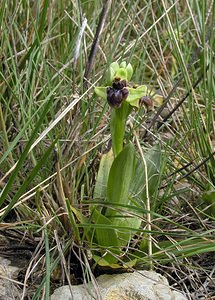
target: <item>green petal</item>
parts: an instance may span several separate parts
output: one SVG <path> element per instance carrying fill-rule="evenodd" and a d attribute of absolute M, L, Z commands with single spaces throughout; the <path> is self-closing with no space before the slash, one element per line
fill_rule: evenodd
<path fill-rule="evenodd" d="M 119 68 L 116 73 L 116 77 L 120 77 L 121 80 L 125 79 L 126 81 L 127 79 L 127 70 L 124 68 Z"/>
<path fill-rule="evenodd" d="M 132 77 L 133 73 L 133 68 L 131 64 L 129 63 L 126 68 L 127 72 L 127 80 L 130 81 Z"/>
<path fill-rule="evenodd" d="M 124 61 L 120 64 L 120 68 L 126 68 L 126 62 Z"/>
<path fill-rule="evenodd" d="M 116 72 L 117 71 L 113 70 L 115 69 L 110 66 L 107 73 L 107 83 L 108 85 L 112 85 L 112 83 L 114 79 Z"/>
<path fill-rule="evenodd" d="M 116 73 L 119 68 L 120 68 L 118 63 L 116 62 L 114 62 L 110 64 L 110 67 L 113 68 Z"/>
<path fill-rule="evenodd" d="M 107 98 L 107 96 L 106 87 L 95 87 L 95 89 L 94 90 L 97 95 L 106 100 Z"/>
<path fill-rule="evenodd" d="M 124 101 L 128 102 L 131 106 L 135 106 L 135 107 L 139 108 L 139 99 L 142 97 L 147 95 L 147 90 L 148 92 L 147 86 L 143 85 L 141 86 L 140 86 L 136 88 L 127 88 L 129 92 L 129 94 L 126 100 Z"/>

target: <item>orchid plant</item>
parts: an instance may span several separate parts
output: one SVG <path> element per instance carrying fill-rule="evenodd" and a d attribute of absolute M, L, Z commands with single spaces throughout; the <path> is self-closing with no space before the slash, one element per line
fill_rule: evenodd
<path fill-rule="evenodd" d="M 108 102 L 112 109 L 111 113 L 110 126 L 112 142 L 112 149 L 107 153 L 103 154 L 98 172 L 94 191 L 93 200 L 90 206 L 90 216 L 88 220 L 73 208 L 73 211 L 80 221 L 91 248 L 96 247 L 92 253 L 94 261 L 98 264 L 104 266 L 119 267 L 119 262 L 123 259 L 125 248 L 129 244 L 133 237 L 141 228 L 143 216 L 145 212 L 146 190 L 152 195 L 156 188 L 159 174 L 160 162 L 160 150 L 157 146 L 150 149 L 145 155 L 144 162 L 138 157 L 135 149 L 135 145 L 131 142 L 124 146 L 124 136 L 126 123 L 127 119 L 133 108 L 139 108 L 141 101 L 147 94 L 147 86 L 143 85 L 131 85 L 130 82 L 133 72 L 132 64 L 120 63 L 115 62 L 110 65 L 108 73 L 108 87 L 95 87 L 95 93 Z M 133 261 L 133 265 L 137 262 Z"/>

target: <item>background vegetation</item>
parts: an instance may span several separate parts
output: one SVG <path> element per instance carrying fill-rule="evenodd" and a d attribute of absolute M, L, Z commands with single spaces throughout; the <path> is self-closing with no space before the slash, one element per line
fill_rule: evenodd
<path fill-rule="evenodd" d="M 23 299 L 35 299 L 48 298 L 52 287 L 65 282 L 77 283 L 107 271 L 95 265 L 91 258 L 91 251 L 83 231 L 83 221 L 78 219 L 71 208 L 80 209 L 84 215 L 89 216 L 89 206 L 92 200 L 101 154 L 107 150 L 110 139 L 109 122 L 111 109 L 105 102 L 94 94 L 94 86 L 105 85 L 104 74 L 112 61 L 122 61 L 131 62 L 134 68 L 133 82 L 140 84 L 145 84 L 165 98 L 162 105 L 149 112 L 143 107 L 131 115 L 130 120 L 143 149 L 149 149 L 158 142 L 162 148 L 162 163 L 156 190 L 151 199 L 151 234 L 153 245 L 153 255 L 149 256 L 147 250 L 147 219 L 143 217 L 142 228 L 126 247 L 127 252 L 142 258 L 133 268 L 153 268 L 166 276 L 173 286 L 184 291 L 189 299 L 202 299 L 215 295 L 213 290 L 215 238 L 214 232 L 215 200 L 215 177 L 214 142 L 215 132 L 214 111 L 215 85 L 214 50 L 215 4 L 213 0 L 171 1 L 112 1 L 105 23 L 90 74 L 84 79 L 85 71 L 104 1 L 2 0 L 0 10 L 0 53 L 1 57 L 0 74 L 0 187 L 1 191 L 0 202 L 0 234 L 6 238 L 0 248 L 2 255 L 10 255 L 14 250 L 17 258 L 19 253 L 29 262 L 17 279 L 24 282 Z M 133 130 L 128 125 L 125 137 L 127 141 L 133 139 Z"/>

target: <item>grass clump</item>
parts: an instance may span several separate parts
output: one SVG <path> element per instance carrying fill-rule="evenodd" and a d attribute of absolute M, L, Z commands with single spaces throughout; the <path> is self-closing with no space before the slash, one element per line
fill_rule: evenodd
<path fill-rule="evenodd" d="M 0 80 L 1 93 L 0 98 L 0 202 L 1 236 L 7 239 L 7 249 L 22 249 L 28 263 L 18 279 L 24 283 L 23 298 L 35 299 L 48 298 L 53 287 L 64 282 L 77 283 L 107 271 L 107 265 L 103 266 L 96 257 L 107 252 L 117 259 L 117 268 L 124 271 L 128 268 L 153 268 L 166 275 L 173 286 L 184 291 L 190 299 L 201 299 L 214 296 L 213 286 L 214 242 L 214 202 L 215 180 L 214 139 L 215 135 L 214 120 L 214 40 L 215 6 L 214 1 L 142 1 L 106 2 L 105 6 L 101 1 L 29 1 L 3 0 L 0 9 L 0 47 L 1 51 Z M 132 65 L 134 70 L 132 79 L 135 84 L 146 87 L 142 107 L 126 116 L 121 145 L 116 152 L 130 142 L 134 144 L 138 159 L 145 158 L 156 144 L 160 145 L 162 155 L 154 189 L 149 198 L 149 207 L 140 194 L 136 195 L 143 205 L 134 210 L 134 202 L 116 204 L 108 199 L 105 208 L 97 184 L 99 165 L 105 152 L 110 149 L 110 121 L 113 110 L 108 104 L 94 93 L 95 86 L 111 86 L 106 81 L 108 68 L 113 61 Z M 134 232 L 121 247 L 122 252 L 112 250 L 112 245 L 102 245 L 101 239 L 90 242 L 86 229 L 90 221 L 98 233 L 92 207 L 99 207 L 102 213 L 106 210 L 118 212 L 128 211 L 140 221 Z M 104 227 L 114 231 L 121 230 L 120 225 L 103 223 Z M 151 178 L 146 175 L 140 183 L 137 176 L 132 184 L 141 186 Z M 5 246 L 0 245 L 1 255 L 6 255 Z M 106 163 L 113 158 L 108 157 Z"/>

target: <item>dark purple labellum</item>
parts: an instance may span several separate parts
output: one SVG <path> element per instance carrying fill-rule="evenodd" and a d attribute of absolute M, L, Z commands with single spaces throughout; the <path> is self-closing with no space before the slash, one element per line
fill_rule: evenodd
<path fill-rule="evenodd" d="M 107 95 L 107 99 L 110 106 L 115 108 L 119 108 L 121 105 L 123 100 L 125 100 L 128 96 L 129 92 L 127 88 L 126 87 L 126 80 L 120 80 L 120 78 L 116 77 L 113 82 L 112 85 L 112 87 L 107 87 L 106 91 Z"/>
<path fill-rule="evenodd" d="M 111 107 L 119 108 L 121 105 L 123 99 L 123 95 L 121 90 L 117 90 L 111 87 L 108 87 L 106 91 L 107 91 L 107 98 L 108 102 Z"/>

